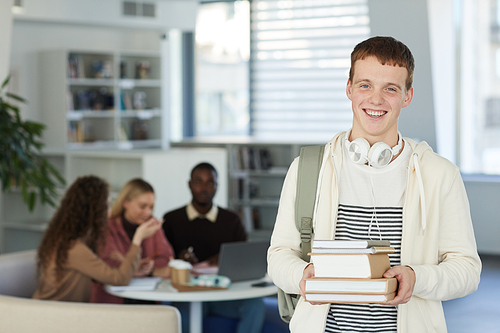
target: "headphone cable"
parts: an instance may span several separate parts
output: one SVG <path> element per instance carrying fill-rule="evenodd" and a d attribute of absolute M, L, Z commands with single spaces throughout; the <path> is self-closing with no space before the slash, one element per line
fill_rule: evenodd
<path fill-rule="evenodd" d="M 372 174 L 373 173 L 369 172 L 370 176 L 371 186 L 371 190 L 373 201 L 373 210 L 369 226 L 368 231 L 368 235 L 370 238 L 371 240 L 371 232 L 373 220 L 375 220 L 376 225 L 378 230 L 379 235 L 379 239 L 382 240 L 382 237 L 380 228 L 377 217 L 376 210 L 376 203 L 374 190 L 374 186 Z"/>

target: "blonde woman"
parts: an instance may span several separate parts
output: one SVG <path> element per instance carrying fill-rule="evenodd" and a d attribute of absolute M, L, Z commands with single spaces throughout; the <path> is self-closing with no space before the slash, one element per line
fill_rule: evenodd
<path fill-rule="evenodd" d="M 153 215 L 155 196 L 153 187 L 147 181 L 137 178 L 129 181 L 119 193 L 111 208 L 105 239 L 105 245 L 98 254 L 107 263 L 112 266 L 117 267 L 123 262 L 125 254 L 129 251 L 133 237 L 140 226 L 151 221 L 158 221 Z M 169 277 L 168 263 L 170 258 L 174 256 L 172 247 L 165 237 L 163 230 L 158 230 L 149 238 L 141 243 L 141 260 L 134 276 L 159 276 L 165 278 Z M 123 303 L 124 299 L 107 294 L 104 290 L 101 283 L 93 283 L 91 302 L 102 303 Z"/>

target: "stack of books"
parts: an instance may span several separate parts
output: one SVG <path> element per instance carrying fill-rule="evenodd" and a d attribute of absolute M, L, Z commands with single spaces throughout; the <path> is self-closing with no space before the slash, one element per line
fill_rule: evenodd
<path fill-rule="evenodd" d="M 312 248 L 311 261 L 314 265 L 315 277 L 306 280 L 305 291 L 306 301 L 321 303 L 382 303 L 393 299 L 397 289 L 397 280 L 393 278 L 383 278 L 383 274 L 390 268 L 390 262 L 388 254 L 394 252 L 394 248 L 390 247 L 390 241 L 378 241 L 372 240 L 360 241 L 315 240 Z"/>

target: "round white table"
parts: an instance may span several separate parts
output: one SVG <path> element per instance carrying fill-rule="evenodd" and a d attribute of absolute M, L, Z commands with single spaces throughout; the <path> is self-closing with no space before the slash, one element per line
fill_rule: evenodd
<path fill-rule="evenodd" d="M 126 298 L 142 300 L 159 301 L 186 302 L 190 302 L 190 333 L 201 333 L 203 327 L 202 302 L 213 301 L 220 301 L 237 300 L 261 297 L 273 295 L 277 293 L 277 287 L 273 285 L 262 287 L 252 287 L 252 284 L 264 281 L 270 281 L 265 279 L 252 280 L 239 282 L 233 282 L 228 289 L 222 290 L 190 291 L 180 292 L 173 288 L 169 280 L 163 280 L 159 285 L 155 291 L 112 291 L 106 286 L 105 288 L 107 292 L 113 295 Z"/>

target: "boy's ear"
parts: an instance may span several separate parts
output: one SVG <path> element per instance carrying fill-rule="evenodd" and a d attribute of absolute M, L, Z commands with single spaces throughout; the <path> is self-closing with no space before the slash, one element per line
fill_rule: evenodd
<path fill-rule="evenodd" d="M 404 108 L 410 104 L 412 100 L 413 96 L 413 87 L 411 87 L 406 93 L 404 98 L 403 105 L 402 107 Z"/>
<path fill-rule="evenodd" d="M 352 90 L 352 83 L 349 78 L 346 86 L 346 93 L 347 97 L 351 100 Z"/>

